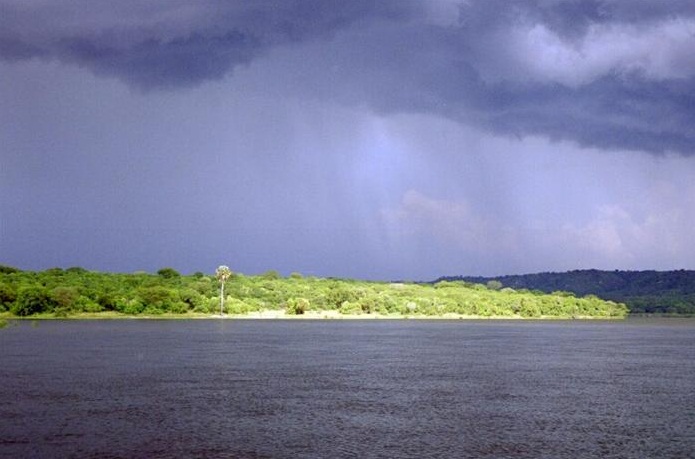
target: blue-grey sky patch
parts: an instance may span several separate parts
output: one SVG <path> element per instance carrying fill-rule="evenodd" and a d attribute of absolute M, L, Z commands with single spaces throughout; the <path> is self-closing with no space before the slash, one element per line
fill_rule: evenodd
<path fill-rule="evenodd" d="M 0 262 L 30 269 L 75 265 L 115 271 L 152 270 L 169 265 L 186 272 L 209 271 L 222 262 L 249 274 L 274 269 L 319 275 L 396 279 L 428 279 L 447 274 L 488 275 L 577 268 L 644 269 L 694 268 L 695 246 L 689 235 L 695 211 L 695 7 L 688 1 L 569 0 L 487 1 L 267 1 L 249 2 L 0 0 Z"/>

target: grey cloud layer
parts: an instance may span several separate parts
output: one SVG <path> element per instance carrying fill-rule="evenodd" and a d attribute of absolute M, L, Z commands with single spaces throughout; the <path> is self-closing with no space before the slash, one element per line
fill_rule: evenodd
<path fill-rule="evenodd" d="M 99 75 L 114 76 L 135 87 L 149 89 L 191 86 L 229 75 L 236 68 L 287 44 L 298 49 L 296 56 L 316 67 L 305 88 L 331 86 L 322 96 L 356 100 L 384 112 L 429 112 L 508 135 L 538 135 L 608 149 L 632 149 L 658 153 L 669 151 L 695 155 L 695 60 L 690 56 L 695 48 L 695 5 L 692 1 L 604 0 L 467 1 L 452 9 L 447 1 L 334 1 L 312 0 L 240 2 L 99 2 L 95 1 L 33 2 L 0 0 L 0 56 L 9 62 L 32 58 L 53 59 L 84 67 Z"/>
<path fill-rule="evenodd" d="M 73 0 L 56 3 L 0 1 L 0 57 L 11 61 L 32 58 L 54 59 L 88 68 L 98 74 L 115 76 L 134 86 L 146 89 L 195 85 L 210 79 L 219 79 L 232 71 L 238 65 L 247 63 L 271 47 L 330 35 L 333 31 L 365 18 L 402 18 L 412 11 L 396 2 L 299 0 L 246 2 L 190 1 L 168 0 L 149 2 L 130 0 L 116 2 L 83 0 Z"/>

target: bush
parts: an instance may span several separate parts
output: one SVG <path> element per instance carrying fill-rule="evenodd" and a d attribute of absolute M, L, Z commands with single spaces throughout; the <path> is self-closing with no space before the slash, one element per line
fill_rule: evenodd
<path fill-rule="evenodd" d="M 122 298 L 117 301 L 116 306 L 116 310 L 124 314 L 132 315 L 136 315 L 142 313 L 145 307 L 140 301 L 136 299 L 131 299 L 129 300 Z"/>
<path fill-rule="evenodd" d="M 178 295 L 176 290 L 172 290 L 162 286 L 153 286 L 139 289 L 138 291 L 137 298 L 141 301 L 148 313 L 156 313 L 156 311 L 160 311 L 164 312 L 174 309 L 174 305 L 179 301 Z"/>
<path fill-rule="evenodd" d="M 252 311 L 256 310 L 253 305 L 248 304 L 241 300 L 227 296 L 224 303 L 224 312 L 231 314 L 245 314 Z"/>
<path fill-rule="evenodd" d="M 519 314 L 523 317 L 539 317 L 542 315 L 540 307 L 536 301 L 528 300 L 522 300 L 519 310 Z"/>
<path fill-rule="evenodd" d="M 68 310 L 74 309 L 80 298 L 80 294 L 78 290 L 74 287 L 55 287 L 51 292 L 51 297 L 55 303 L 56 307 L 61 309 Z"/>
<path fill-rule="evenodd" d="M 77 304 L 77 307 L 84 312 L 88 312 L 92 313 L 101 312 L 105 310 L 99 303 L 95 302 L 83 297 L 81 297 Z"/>
<path fill-rule="evenodd" d="M 335 286 L 331 288 L 326 296 L 326 301 L 329 308 L 342 308 L 342 305 L 346 302 L 352 302 L 357 301 L 358 297 L 354 289 L 346 286 Z"/>
<path fill-rule="evenodd" d="M 142 314 L 149 315 L 160 315 L 164 313 L 165 311 L 157 307 L 151 305 L 147 305 L 142 311 Z"/>
<path fill-rule="evenodd" d="M 217 294 L 218 288 L 216 284 L 212 282 L 210 278 L 206 277 L 203 277 L 194 282 L 191 287 L 193 289 L 199 293 L 204 296 L 213 296 Z"/>
<path fill-rule="evenodd" d="M 99 293 L 96 299 L 96 303 L 104 310 L 118 310 L 118 299 L 115 294 L 103 292 L 105 293 Z"/>
<path fill-rule="evenodd" d="M 262 274 L 261 277 L 267 280 L 277 280 L 281 278 L 281 277 L 278 271 L 274 270 L 269 270 Z"/>
<path fill-rule="evenodd" d="M 496 280 L 491 280 L 487 282 L 486 287 L 490 290 L 498 290 L 502 289 L 503 285 L 500 281 Z"/>
<path fill-rule="evenodd" d="M 380 299 L 378 296 L 371 294 L 373 295 L 368 295 L 359 299 L 358 302 L 363 313 L 370 314 L 377 311 L 380 306 Z"/>
<path fill-rule="evenodd" d="M 0 274 L 5 274 L 18 273 L 22 271 L 20 269 L 11 266 L 5 265 L 0 264 Z"/>
<path fill-rule="evenodd" d="M 5 311 L 11 308 L 17 297 L 17 293 L 16 289 L 13 285 L 9 284 L 4 284 L 0 283 L 0 311 Z"/>
<path fill-rule="evenodd" d="M 206 299 L 206 306 L 199 306 L 196 312 L 201 312 L 218 313 L 220 310 L 220 302 L 219 298 L 211 297 Z"/>
<path fill-rule="evenodd" d="M 179 296 L 181 301 L 186 305 L 186 309 L 190 309 L 194 310 L 198 307 L 202 305 L 206 302 L 206 298 L 196 291 L 191 288 L 185 288 L 179 292 Z"/>
<path fill-rule="evenodd" d="M 340 305 L 339 311 L 341 314 L 352 315 L 358 314 L 362 314 L 362 308 L 358 303 L 354 302 L 345 301 Z"/>
<path fill-rule="evenodd" d="M 180 277 L 180 273 L 174 269 L 169 267 L 166 267 L 161 269 L 157 271 L 157 274 L 161 277 L 168 279 L 176 278 Z"/>
<path fill-rule="evenodd" d="M 286 309 L 285 310 L 286 314 L 291 315 L 301 315 L 305 313 L 309 309 L 310 303 L 308 299 L 302 298 L 292 298 L 287 301 Z"/>
<path fill-rule="evenodd" d="M 15 302 L 11 309 L 12 313 L 18 316 L 27 316 L 52 310 L 56 305 L 48 290 L 42 287 L 25 287 L 19 291 Z"/>

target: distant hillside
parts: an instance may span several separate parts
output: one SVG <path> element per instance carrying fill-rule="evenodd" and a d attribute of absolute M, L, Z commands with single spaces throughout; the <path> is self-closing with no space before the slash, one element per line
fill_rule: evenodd
<path fill-rule="evenodd" d="M 442 277 L 436 281 L 445 280 L 449 281 L 458 280 L 484 284 L 495 280 L 501 282 L 502 286 L 517 289 L 539 290 L 543 292 L 568 291 L 580 296 L 592 294 L 602 298 L 625 303 L 633 313 L 658 313 L 695 314 L 695 271 L 684 270 L 670 271 L 619 271 L 577 270 L 563 273 L 544 273 L 495 277 L 476 277 L 464 276 Z"/>

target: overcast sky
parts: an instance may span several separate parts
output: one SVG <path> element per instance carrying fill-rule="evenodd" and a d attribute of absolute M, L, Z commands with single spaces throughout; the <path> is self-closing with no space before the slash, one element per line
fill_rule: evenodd
<path fill-rule="evenodd" d="M 279 0 L 269 1 L 0 0 L 0 262 L 26 269 L 79 266 L 91 269 L 125 272 L 173 267 L 183 272 L 212 272 L 220 263 L 249 275 L 274 270 L 320 276 L 428 280 L 444 275 L 494 275 L 578 269 L 695 269 L 695 2 L 688 0 L 411 0 Z"/>

